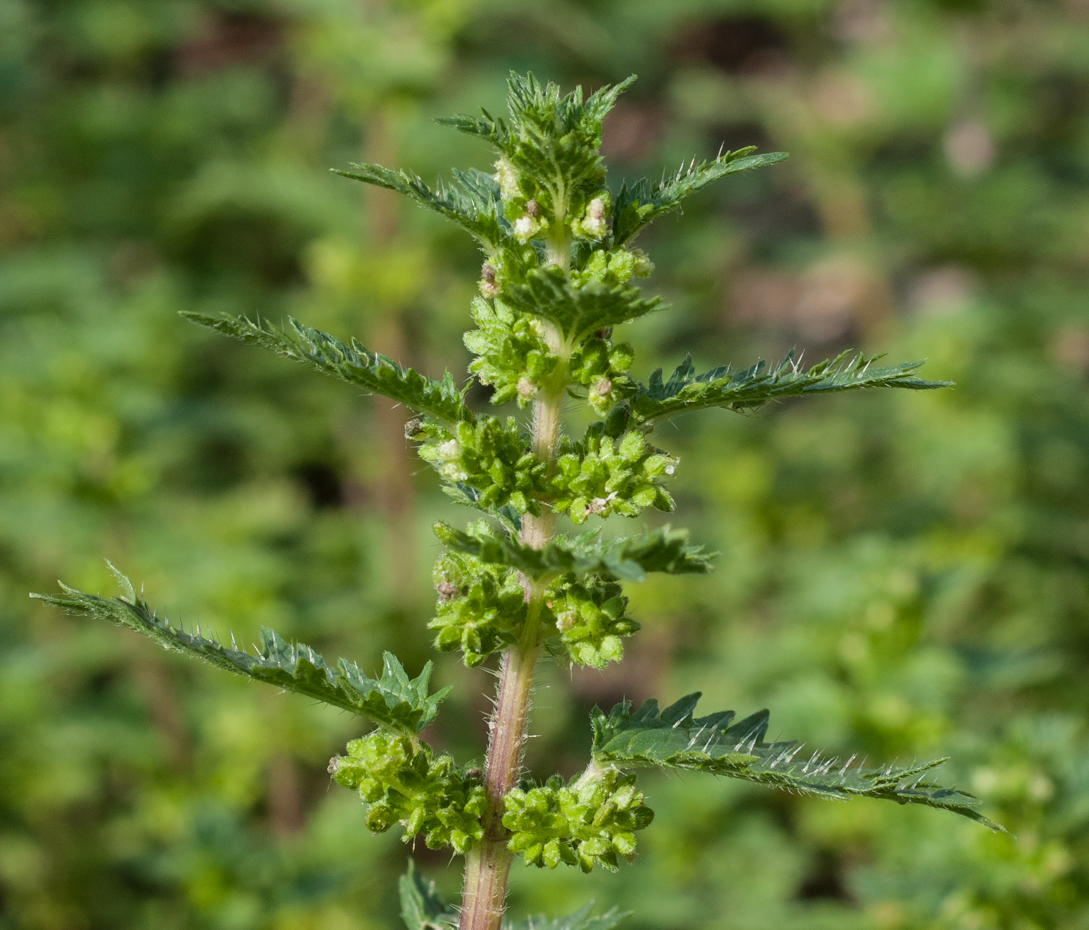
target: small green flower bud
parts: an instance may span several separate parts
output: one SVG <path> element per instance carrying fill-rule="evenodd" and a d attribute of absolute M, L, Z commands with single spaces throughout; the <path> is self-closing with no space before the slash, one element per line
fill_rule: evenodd
<path fill-rule="evenodd" d="M 634 259 L 632 269 L 633 276 L 640 277 L 647 277 L 654 271 L 654 265 L 644 251 L 640 249 L 634 249 L 631 253 Z"/>
<path fill-rule="evenodd" d="M 621 343 L 614 346 L 609 353 L 609 366 L 610 372 L 617 373 L 621 373 L 629 371 L 634 361 L 634 351 L 631 345 L 627 343 Z"/>

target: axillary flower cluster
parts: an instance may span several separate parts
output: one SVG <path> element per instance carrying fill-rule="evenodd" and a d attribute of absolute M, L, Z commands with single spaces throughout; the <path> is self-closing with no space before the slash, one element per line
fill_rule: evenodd
<path fill-rule="evenodd" d="M 460 226 L 478 241 L 484 256 L 465 344 L 472 356 L 469 382 L 459 386 L 449 373 L 437 381 L 365 348 L 292 321 L 282 327 L 241 317 L 186 314 L 194 321 L 393 399 L 414 412 L 405 433 L 456 501 L 478 512 L 467 529 L 436 525 L 444 549 L 434 568 L 436 647 L 477 667 L 498 657 L 499 681 L 484 768 L 462 765 L 421 738 L 449 689 L 429 692 L 430 662 L 414 680 L 390 653 L 377 679 L 345 660 L 329 663 L 311 648 L 266 631 L 253 652 L 190 633 L 155 614 L 119 572 L 123 596 L 108 599 L 70 589 L 44 599 L 72 611 L 106 618 L 230 671 L 352 711 L 376 726 L 329 763 L 336 782 L 358 791 L 366 808 L 364 824 L 376 833 L 401 825 L 405 839 L 465 854 L 465 883 L 459 912 L 447 908 L 413 870 L 402 882 L 402 900 L 410 930 L 457 922 L 463 930 L 498 930 L 502 923 L 508 872 L 515 856 L 536 867 L 614 868 L 635 854 L 638 834 L 654 817 L 634 776 L 638 768 L 705 771 L 828 798 L 874 797 L 946 809 L 986 823 L 970 796 L 924 780 L 932 765 L 866 770 L 815 755 L 800 757 L 797 743 L 766 743 L 767 712 L 736 721 L 729 710 L 695 718 L 697 692 L 659 711 L 657 701 L 594 712 L 592 757 L 583 773 L 535 780 L 522 768 L 534 665 L 544 654 L 563 664 L 602 668 L 623 658 L 624 640 L 638 631 L 622 587 L 652 572 L 703 573 L 710 558 L 668 525 L 627 536 L 602 537 L 601 520 L 675 508 L 668 487 L 679 461 L 650 441 L 655 427 L 668 417 L 699 409 L 751 410 L 779 398 L 878 387 L 920 390 L 944 386 L 914 376 L 920 362 L 878 367 L 872 358 L 848 353 L 803 370 L 791 356 L 775 366 L 715 367 L 699 375 L 686 357 L 667 380 L 658 370 L 644 384 L 633 377 L 633 347 L 615 338 L 615 328 L 664 307 L 635 286 L 653 267 L 633 241 L 648 224 L 715 179 L 783 160 L 746 149 L 688 165 L 659 182 L 609 187 L 600 152 L 602 121 L 630 80 L 585 97 L 514 74 L 510 80 L 509 119 L 464 116 L 442 121 L 493 146 L 495 172 L 456 172 L 450 185 L 431 188 L 414 174 L 366 164 L 340 174 L 399 192 Z M 610 930 L 619 915 L 589 916 L 586 909 L 549 925 L 561 930 Z M 494 416 L 465 402 L 473 380 L 491 390 L 492 405 L 514 405 L 510 415 Z M 563 432 L 560 408 L 582 404 L 592 423 L 579 438 Z"/>

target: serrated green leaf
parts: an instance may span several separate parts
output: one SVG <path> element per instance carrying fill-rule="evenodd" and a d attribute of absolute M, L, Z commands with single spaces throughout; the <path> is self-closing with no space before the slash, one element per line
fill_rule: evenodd
<path fill-rule="evenodd" d="M 881 387 L 917 390 L 928 390 L 950 386 L 952 382 L 923 380 L 913 375 L 925 362 L 921 360 L 880 367 L 873 364 L 880 356 L 869 357 L 848 351 L 803 370 L 791 354 L 773 369 L 761 361 L 747 369 L 735 372 L 727 365 L 697 375 L 688 355 L 667 381 L 663 381 L 661 368 L 654 372 L 649 380 L 629 402 L 632 418 L 639 423 L 653 422 L 680 412 L 716 406 L 734 410 L 750 410 L 780 398 Z"/>
<path fill-rule="evenodd" d="M 227 315 L 214 317 L 184 310 L 180 315 L 194 322 L 248 343 L 269 349 L 287 358 L 309 364 L 318 370 L 392 399 L 416 411 L 446 423 L 473 419 L 463 400 L 463 392 L 457 388 L 449 372 L 438 382 L 411 369 L 407 369 L 383 355 L 370 352 L 354 338 L 349 345 L 330 335 L 289 318 L 289 328 L 279 328 L 265 321 Z"/>
<path fill-rule="evenodd" d="M 111 566 L 126 597 L 104 598 L 82 592 L 62 584 L 63 595 L 30 595 L 72 613 L 104 619 L 146 635 L 166 649 L 197 657 L 219 668 L 313 698 L 360 715 L 388 729 L 414 737 L 436 717 L 438 705 L 450 691 L 449 687 L 428 695 L 428 683 L 432 668 L 429 661 L 416 679 L 410 679 L 398 659 L 391 652 L 384 653 L 384 669 L 378 680 L 368 677 L 353 663 L 341 658 L 334 669 L 308 645 L 284 641 L 273 631 L 263 627 L 255 654 L 239 649 L 232 633 L 230 648 L 202 636 L 198 625 L 194 635 L 172 625 L 166 617 L 160 618 L 136 592 L 128 579 Z"/>
<path fill-rule="evenodd" d="M 710 555 L 688 544 L 688 532 L 664 527 L 638 535 L 603 541 L 593 532 L 571 539 L 559 537 L 551 541 L 542 549 L 534 549 L 507 535 L 470 534 L 441 523 L 434 528 L 441 541 L 452 548 L 472 554 L 487 563 L 512 567 L 535 579 L 549 578 L 568 572 L 583 575 L 594 575 L 621 581 L 642 581 L 650 571 L 673 574 L 704 573 L 710 570 Z"/>
<path fill-rule="evenodd" d="M 686 166 L 682 164 L 675 176 L 664 179 L 654 186 L 646 178 L 631 186 L 623 185 L 616 196 L 613 223 L 614 242 L 618 245 L 627 245 L 647 225 L 659 216 L 679 208 L 681 201 L 712 182 L 730 174 L 778 163 L 786 159 L 787 153 L 770 153 L 754 155 L 755 147 L 749 147 L 740 150 L 722 153 L 714 159 L 696 164 L 694 160 Z"/>
<path fill-rule="evenodd" d="M 407 930 L 447 930 L 458 923 L 458 912 L 453 906 L 445 902 L 433 883 L 424 880 L 413 862 L 410 858 L 406 874 L 400 877 L 399 884 L 401 915 Z"/>
<path fill-rule="evenodd" d="M 440 184 L 433 190 L 415 174 L 404 171 L 395 171 L 375 164 L 351 164 L 352 171 L 334 170 L 336 174 L 397 192 L 414 200 L 417 204 L 450 220 L 475 237 L 490 253 L 498 248 L 507 225 L 503 215 L 498 183 L 489 175 L 474 169 L 467 172 L 453 171 L 454 181 L 448 185 Z"/>
<path fill-rule="evenodd" d="M 659 712 L 657 701 L 648 699 L 634 713 L 628 700 L 614 707 L 608 715 L 596 708 L 591 716 L 594 735 L 592 753 L 596 762 L 622 768 L 643 766 L 706 772 L 820 797 L 843 800 L 859 797 L 893 800 L 901 804 L 917 804 L 947 810 L 979 822 L 999 832 L 1004 829 L 977 812 L 978 798 L 922 779 L 924 773 L 947 760 L 941 759 L 904 767 L 892 766 L 876 769 L 853 766 L 855 756 L 845 762 L 816 753 L 805 755 L 800 742 L 764 743 L 769 715 L 765 709 L 735 724 L 732 710 L 697 718 L 692 715 L 701 694 L 696 691 Z"/>
<path fill-rule="evenodd" d="M 519 921 L 504 922 L 504 930 L 613 930 L 632 912 L 623 912 L 614 908 L 603 914 L 591 915 L 592 901 L 578 911 L 565 917 L 551 918 L 544 915 L 533 915 Z"/>
<path fill-rule="evenodd" d="M 525 284 L 511 287 L 504 292 L 504 300 L 515 309 L 551 322 L 569 342 L 575 343 L 590 333 L 636 319 L 645 315 L 666 308 L 659 298 L 643 298 L 638 288 L 624 285 L 610 287 L 598 281 L 592 281 L 578 288 L 572 287 L 559 269 L 547 268 L 530 272 Z"/>
<path fill-rule="evenodd" d="M 482 108 L 480 117 L 465 115 L 437 118 L 436 122 L 453 128 L 459 131 L 482 139 L 501 149 L 505 148 L 509 143 L 510 132 L 503 118 L 492 117 L 490 113 Z"/>

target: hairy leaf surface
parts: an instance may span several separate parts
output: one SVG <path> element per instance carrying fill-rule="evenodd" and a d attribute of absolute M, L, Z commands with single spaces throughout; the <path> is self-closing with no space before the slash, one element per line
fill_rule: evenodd
<path fill-rule="evenodd" d="M 399 892 L 402 918 L 408 930 L 448 930 L 457 924 L 459 915 L 457 909 L 446 902 L 438 892 L 433 882 L 425 881 L 410 858 L 407 873 L 399 878 Z"/>
<path fill-rule="evenodd" d="M 254 654 L 238 648 L 233 635 L 230 648 L 202 636 L 198 625 L 194 634 L 159 617 L 137 593 L 129 580 L 111 566 L 125 597 L 104 598 L 79 591 L 62 584 L 63 595 L 31 595 L 69 612 L 104 619 L 146 635 L 164 648 L 196 657 L 225 670 L 311 697 L 357 714 L 391 730 L 414 736 L 432 721 L 450 688 L 428 695 L 428 683 L 433 665 L 429 661 L 416 679 L 410 679 L 398 659 L 391 652 L 384 653 L 384 669 L 378 680 L 366 676 L 357 665 L 341 658 L 334 669 L 308 645 L 285 641 L 273 631 L 263 627 Z"/>
<path fill-rule="evenodd" d="M 727 151 L 712 160 L 682 165 L 675 176 L 661 180 L 656 186 L 644 179 L 629 187 L 625 182 L 616 196 L 613 217 L 613 234 L 616 245 L 626 245 L 647 225 L 659 216 L 679 208 L 682 200 L 716 180 L 730 174 L 778 163 L 789 157 L 785 152 L 754 155 L 755 146 L 731 152 Z"/>
<path fill-rule="evenodd" d="M 915 377 L 915 372 L 925 363 L 920 360 L 885 367 L 872 364 L 882 356 L 869 357 L 848 351 L 806 369 L 801 368 L 792 355 L 771 369 L 762 360 L 749 368 L 736 372 L 726 365 L 697 375 L 689 355 L 667 380 L 663 380 L 661 368 L 654 372 L 648 382 L 630 402 L 631 415 L 637 422 L 651 422 L 681 412 L 715 406 L 735 410 L 749 410 L 781 398 L 882 387 L 916 390 L 928 390 L 950 386 L 953 382 L 925 380 Z"/>
<path fill-rule="evenodd" d="M 189 320 L 251 344 L 262 346 L 292 360 L 308 363 L 322 372 L 390 398 L 416 411 L 449 423 L 473 418 L 463 401 L 463 392 L 458 389 L 449 372 L 438 382 L 411 369 L 407 369 L 383 355 L 370 352 L 354 338 L 349 345 L 330 335 L 289 318 L 289 328 L 279 328 L 265 321 L 225 315 L 214 317 L 188 311 L 181 314 Z"/>
<path fill-rule="evenodd" d="M 494 117 L 486 110 L 482 108 L 480 117 L 462 114 L 451 117 L 444 117 L 436 118 L 436 122 L 453 128 L 466 134 L 485 140 L 500 149 L 506 148 L 509 144 L 510 131 L 505 121 L 500 117 Z"/>
<path fill-rule="evenodd" d="M 803 756 L 803 744 L 796 742 L 765 743 L 769 715 L 765 709 L 734 724 L 735 713 L 727 710 L 696 719 L 692 714 L 701 695 L 698 691 L 659 711 L 657 700 L 647 700 L 634 712 L 628 700 L 614 707 L 608 715 L 596 708 L 591 717 L 594 734 L 592 753 L 595 761 L 623 768 L 641 766 L 702 771 L 812 795 L 841 800 L 864 797 L 929 806 L 960 814 L 1001 832 L 1002 828 L 974 810 L 980 802 L 974 796 L 924 780 L 924 773 L 947 760 L 940 759 L 905 767 L 891 766 L 875 769 L 853 766 L 854 757 L 844 762 L 815 753 Z"/>
<path fill-rule="evenodd" d="M 373 164 L 351 164 L 352 171 L 335 170 L 336 174 L 397 192 L 408 197 L 421 206 L 450 220 L 475 237 L 490 251 L 496 251 L 508 224 L 503 217 L 499 188 L 492 176 L 474 169 L 467 172 L 453 170 L 454 182 L 448 185 L 440 184 L 433 190 L 415 174 L 401 170 L 397 171 Z"/>
<path fill-rule="evenodd" d="M 596 575 L 622 581 L 642 581 L 649 572 L 673 574 L 704 573 L 710 570 L 710 555 L 688 544 L 688 532 L 665 527 L 634 536 L 624 537 L 602 542 L 595 531 L 573 538 L 557 537 L 541 549 L 534 549 L 509 536 L 464 532 L 441 523 L 434 528 L 440 539 L 449 546 L 476 556 L 486 563 L 512 567 L 535 579 L 555 576 L 567 572 L 585 575 Z"/>
<path fill-rule="evenodd" d="M 564 917 L 552 918 L 542 915 L 532 915 L 522 920 L 503 924 L 505 930 L 614 930 L 630 912 L 622 912 L 614 908 L 603 914 L 596 915 L 590 914 L 594 903 L 590 902 L 573 914 Z"/>
<path fill-rule="evenodd" d="M 609 286 L 595 281 L 578 288 L 571 287 L 559 269 L 548 268 L 531 272 L 528 276 L 526 284 L 509 288 L 503 293 L 504 300 L 517 310 L 547 320 L 556 326 L 567 340 L 576 342 L 592 332 L 624 323 L 665 308 L 660 298 L 643 298 L 638 288 L 627 286 Z"/>

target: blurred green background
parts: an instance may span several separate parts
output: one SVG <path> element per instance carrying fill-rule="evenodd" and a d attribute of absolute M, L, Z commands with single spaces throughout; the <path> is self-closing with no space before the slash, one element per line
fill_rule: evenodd
<path fill-rule="evenodd" d="M 263 624 L 374 668 L 389 647 L 415 672 L 427 656 L 434 518 L 463 519 L 405 447 L 402 410 L 178 319 L 182 309 L 296 317 L 437 374 L 467 365 L 460 342 L 480 260 L 469 240 L 420 211 L 328 173 L 361 158 L 411 168 L 430 180 L 451 166 L 488 168 L 486 151 L 430 118 L 501 105 L 509 68 L 589 88 L 639 73 L 605 128 L 613 182 L 748 144 L 793 153 L 786 164 L 719 183 L 640 241 L 658 265 L 648 289 L 665 294 L 673 309 L 630 328 L 640 376 L 693 350 L 700 368 L 804 349 L 810 362 L 849 346 L 930 360 L 924 373 L 959 385 L 930 395 L 892 392 L 783 404 L 748 418 L 719 412 L 676 422 L 657 439 L 682 457 L 677 523 L 722 555 L 711 577 L 653 580 L 631 592 L 643 628 L 624 665 L 602 672 L 543 671 L 529 763 L 543 774 L 582 766 L 592 705 L 704 690 L 707 708 L 772 709 L 773 735 L 892 761 L 951 754 L 942 778 L 978 793 L 1011 837 L 929 810 L 812 801 L 708 778 L 644 779 L 657 816 L 632 867 L 592 876 L 514 868 L 513 910 L 571 911 L 589 897 L 636 911 L 630 929 L 1089 928 L 1089 2 L 1021 0 L 0 0 L 0 927 L 4 930 L 365 930 L 398 926 L 394 883 L 407 854 L 395 835 L 367 835 L 356 797 L 330 784 L 324 761 L 360 730 L 347 716 L 170 656 L 130 634 L 71 618 L 27 599 L 56 580 L 111 593 L 108 556 L 176 619 L 252 639 Z M 434 739 L 467 759 L 481 754 L 490 677 L 442 659 L 436 676 L 457 686 Z M 419 848 L 422 869 L 453 894 L 461 864 Z"/>

